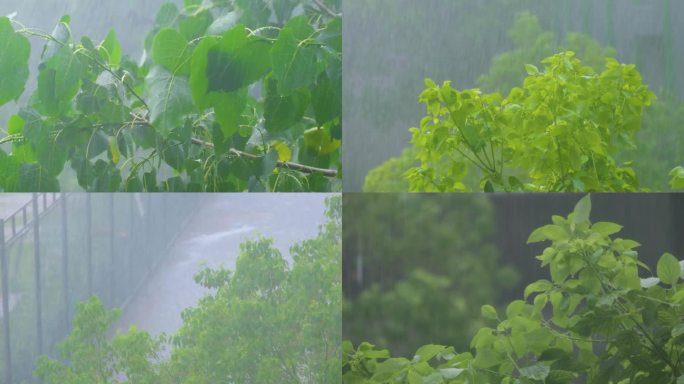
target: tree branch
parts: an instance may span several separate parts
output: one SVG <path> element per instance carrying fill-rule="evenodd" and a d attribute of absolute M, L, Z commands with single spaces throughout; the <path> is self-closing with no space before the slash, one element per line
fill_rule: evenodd
<path fill-rule="evenodd" d="M 319 168 L 291 162 L 277 161 L 276 167 L 294 170 L 309 174 L 320 174 L 327 177 L 337 177 L 337 170 Z M 230 148 L 229 152 L 234 155 L 252 160 L 257 160 L 262 158 L 262 156 L 249 153 L 232 148 Z M 210 148 L 214 148 L 214 144 L 200 140 L 196 138 L 192 138 L 192 143 Z"/>
<path fill-rule="evenodd" d="M 338 15 L 328 7 L 320 0 L 313 0 L 313 1 L 320 10 L 326 14 L 331 17 L 337 17 Z"/>

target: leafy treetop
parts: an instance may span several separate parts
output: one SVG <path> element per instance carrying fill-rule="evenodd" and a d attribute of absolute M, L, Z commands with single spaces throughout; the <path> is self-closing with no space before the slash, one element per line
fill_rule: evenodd
<path fill-rule="evenodd" d="M 634 134 L 640 128 L 642 108 L 649 105 L 654 96 L 641 81 L 641 77 L 635 66 L 622 64 L 611 58 L 606 59 L 606 68 L 599 73 L 581 63 L 570 50 L 541 60 L 545 67 L 542 71 L 533 65 L 525 65 L 528 75 L 522 87 L 514 87 L 506 98 L 497 93 L 483 94 L 477 89 L 461 91 L 453 89 L 448 81 L 439 86 L 429 79 L 419 100 L 426 104 L 428 116 L 422 119 L 419 128 L 412 128 L 414 146 L 421 164 L 406 173 L 412 191 L 463 191 L 473 189 L 462 182 L 471 164 L 479 169 L 482 175 L 479 188 L 488 191 L 633 191 L 639 188 L 635 172 L 626 165 L 619 165 L 613 157 L 618 148 L 631 145 Z"/>

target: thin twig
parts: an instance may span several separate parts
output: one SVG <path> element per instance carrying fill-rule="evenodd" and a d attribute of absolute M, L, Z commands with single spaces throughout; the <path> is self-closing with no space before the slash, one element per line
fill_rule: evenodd
<path fill-rule="evenodd" d="M 328 7 L 320 0 L 313 0 L 316 5 L 318 8 L 329 16 L 332 17 L 337 17 L 338 15 Z"/>
<path fill-rule="evenodd" d="M 277 161 L 276 167 L 294 170 L 309 174 L 321 174 L 327 177 L 337 177 L 337 172 L 336 170 L 313 167 L 291 162 Z M 253 160 L 260 160 L 263 156 L 256 155 L 232 148 L 230 148 L 229 152 L 236 156 Z M 215 148 L 213 143 L 206 142 L 196 138 L 192 138 L 192 143 L 210 148 Z"/>

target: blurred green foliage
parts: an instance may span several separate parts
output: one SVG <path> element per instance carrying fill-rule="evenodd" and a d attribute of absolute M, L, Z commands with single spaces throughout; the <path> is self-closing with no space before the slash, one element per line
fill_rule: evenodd
<path fill-rule="evenodd" d="M 364 183 L 363 190 L 367 192 L 404 192 L 409 190 L 409 182 L 402 176 L 407 170 L 419 164 L 416 158 L 416 152 L 414 148 L 406 148 L 399 157 L 392 158 L 370 171 L 366 177 Z"/>
<path fill-rule="evenodd" d="M 628 149 L 620 159 L 633 159 L 633 167 L 639 176 L 640 184 L 655 191 L 682 189 L 674 185 L 669 184 L 667 175 L 673 167 L 684 164 L 684 102 L 673 96 L 667 94 L 663 94 L 653 101 L 652 105 L 644 110 L 642 121 L 642 129 L 636 134 L 636 148 Z"/>
<path fill-rule="evenodd" d="M 365 194 L 344 196 L 344 279 L 345 299 L 343 321 L 344 337 L 355 342 L 370 339 L 401 354 L 408 354 L 426 340 L 465 346 L 478 324 L 477 308 L 484 302 L 497 301 L 498 293 L 515 285 L 519 276 L 516 272 L 498 262 L 497 250 L 493 243 L 494 227 L 492 206 L 484 196 L 461 196 L 397 194 Z"/>
<path fill-rule="evenodd" d="M 527 74 L 524 68 L 525 64 L 539 63 L 542 59 L 562 50 L 574 51 L 582 59 L 583 63 L 591 67 L 596 71 L 600 71 L 605 63 L 605 57 L 615 57 L 615 50 L 609 47 L 605 48 L 597 41 L 588 35 L 580 33 L 568 33 L 565 40 L 561 42 L 554 32 L 543 30 L 537 17 L 529 12 L 522 12 L 517 15 L 508 35 L 513 43 L 513 49 L 495 56 L 487 74 L 481 76 L 478 80 L 478 84 L 484 91 L 504 93 L 515 87 L 522 86 L 523 80 Z"/>

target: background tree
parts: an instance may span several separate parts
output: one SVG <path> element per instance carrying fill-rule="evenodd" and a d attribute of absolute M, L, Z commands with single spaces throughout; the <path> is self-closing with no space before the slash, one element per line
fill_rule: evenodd
<path fill-rule="evenodd" d="M 343 329 L 345 337 L 356 342 L 371 338 L 380 345 L 391 348 L 399 354 L 407 355 L 425 340 L 443 340 L 456 345 L 464 346 L 477 328 L 478 316 L 473 310 L 482 302 L 497 300 L 499 292 L 516 285 L 518 275 L 509 267 L 497 267 L 498 253 L 493 241 L 494 235 L 493 211 L 488 201 L 483 196 L 453 196 L 437 195 L 425 196 L 401 194 L 365 194 L 361 196 L 349 195 L 344 197 L 344 211 L 343 288 L 345 297 Z"/>

